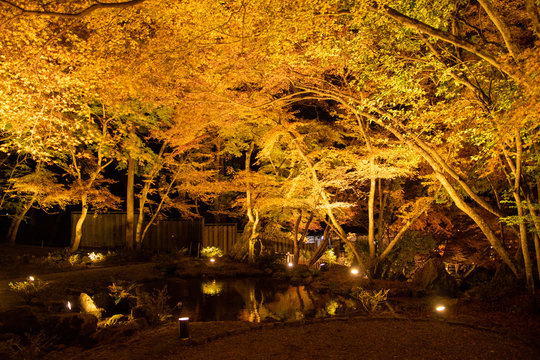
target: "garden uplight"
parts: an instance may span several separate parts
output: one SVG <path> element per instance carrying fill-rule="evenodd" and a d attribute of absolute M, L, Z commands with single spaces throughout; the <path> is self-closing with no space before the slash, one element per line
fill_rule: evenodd
<path fill-rule="evenodd" d="M 436 306 L 435 310 L 440 313 L 441 312 L 442 312 L 447 308 L 443 305 L 440 305 Z"/>
<path fill-rule="evenodd" d="M 67 301 L 67 307 L 71 312 L 72 308 L 70 301 Z"/>
<path fill-rule="evenodd" d="M 288 267 L 292 268 L 294 264 L 291 262 L 289 262 L 288 265 Z"/>
<path fill-rule="evenodd" d="M 36 279 L 32 276 L 30 276 L 28 277 L 29 281 L 33 281 Z"/>
<path fill-rule="evenodd" d="M 212 263 L 215 263 L 216 259 L 215 261 L 215 258 L 211 258 L 208 260 Z"/>
<path fill-rule="evenodd" d="M 189 317 L 183 317 L 178 319 L 178 334 L 180 339 L 188 339 L 189 337 Z"/>
<path fill-rule="evenodd" d="M 358 268 L 351 268 L 350 272 L 351 272 L 352 275 L 356 276 L 360 273 L 359 272 Z"/>

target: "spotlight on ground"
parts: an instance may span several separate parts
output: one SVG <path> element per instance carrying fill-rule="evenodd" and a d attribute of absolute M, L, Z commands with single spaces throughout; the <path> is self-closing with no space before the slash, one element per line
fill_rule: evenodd
<path fill-rule="evenodd" d="M 358 268 L 351 268 L 351 270 L 350 271 L 353 276 L 357 276 L 359 273 L 359 272 Z"/>
<path fill-rule="evenodd" d="M 435 308 L 436 311 L 440 313 L 446 310 L 446 307 L 443 305 L 437 305 Z"/>

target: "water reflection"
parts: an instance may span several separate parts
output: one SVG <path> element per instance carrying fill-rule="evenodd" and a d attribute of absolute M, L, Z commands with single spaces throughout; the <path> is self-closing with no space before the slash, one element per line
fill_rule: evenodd
<path fill-rule="evenodd" d="M 325 295 L 315 294 L 303 286 L 293 286 L 269 279 L 255 278 L 247 278 L 245 279 L 208 280 L 191 279 L 187 280 L 176 279 L 158 283 L 147 284 L 146 289 L 157 288 L 167 285 L 171 305 L 182 301 L 183 306 L 181 314 L 175 315 L 188 316 L 195 321 L 221 321 L 240 320 L 253 322 L 298 320 L 317 317 L 330 316 L 355 309 L 355 304 L 343 302 Z"/>
<path fill-rule="evenodd" d="M 201 290 L 203 294 L 212 296 L 216 296 L 222 293 L 223 289 L 223 283 L 221 282 L 217 282 L 216 280 L 212 280 L 210 281 L 205 281 L 201 283 Z"/>

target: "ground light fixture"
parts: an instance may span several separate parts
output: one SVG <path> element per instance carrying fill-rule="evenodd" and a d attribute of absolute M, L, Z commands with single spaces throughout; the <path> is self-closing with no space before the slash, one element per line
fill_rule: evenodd
<path fill-rule="evenodd" d="M 29 281 L 33 281 L 36 279 L 32 276 L 30 276 L 28 277 Z"/>
<path fill-rule="evenodd" d="M 293 263 L 291 262 L 289 262 L 288 265 L 288 267 L 292 268 L 293 267 Z"/>
<path fill-rule="evenodd" d="M 178 318 L 178 335 L 180 339 L 184 340 L 189 339 L 189 317 L 180 317 L 182 318 Z"/>
<path fill-rule="evenodd" d="M 446 310 L 446 307 L 443 305 L 437 305 L 435 308 L 435 310 L 439 313 L 440 313 Z"/>
<path fill-rule="evenodd" d="M 215 258 L 211 258 L 208 260 L 212 263 L 215 263 L 216 259 L 215 261 Z"/>
<path fill-rule="evenodd" d="M 71 311 L 72 310 L 72 306 L 70 302 L 71 301 L 67 301 L 67 308 Z"/>
<path fill-rule="evenodd" d="M 350 271 L 353 276 L 357 276 L 359 273 L 359 272 L 358 268 L 351 268 L 351 270 Z"/>

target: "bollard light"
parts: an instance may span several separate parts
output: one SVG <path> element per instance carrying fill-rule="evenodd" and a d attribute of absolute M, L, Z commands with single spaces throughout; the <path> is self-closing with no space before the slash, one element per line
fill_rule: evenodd
<path fill-rule="evenodd" d="M 189 317 L 183 317 L 178 319 L 178 334 L 180 339 L 189 339 Z"/>

